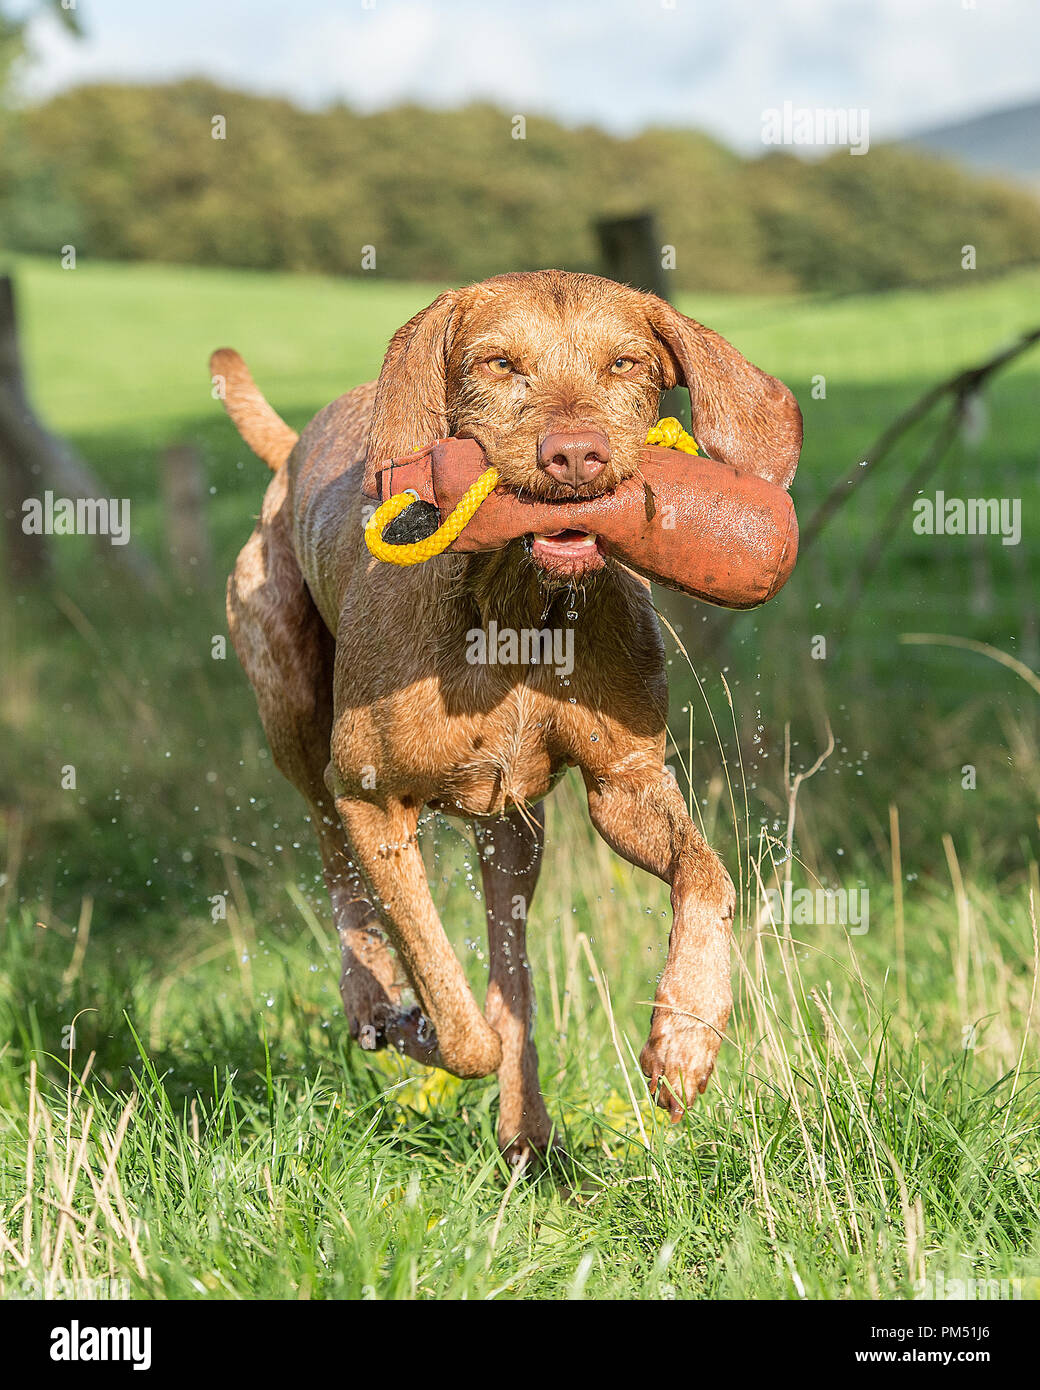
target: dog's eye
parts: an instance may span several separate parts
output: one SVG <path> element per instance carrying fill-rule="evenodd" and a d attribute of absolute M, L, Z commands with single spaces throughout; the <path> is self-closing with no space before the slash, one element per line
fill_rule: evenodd
<path fill-rule="evenodd" d="M 499 356 L 488 360 L 483 364 L 492 375 L 504 377 L 512 374 L 513 368 L 508 358 L 503 356 Z"/>
<path fill-rule="evenodd" d="M 635 360 L 627 357 L 618 357 L 611 365 L 610 369 L 613 374 L 618 375 L 626 375 L 633 371 L 637 364 Z"/>

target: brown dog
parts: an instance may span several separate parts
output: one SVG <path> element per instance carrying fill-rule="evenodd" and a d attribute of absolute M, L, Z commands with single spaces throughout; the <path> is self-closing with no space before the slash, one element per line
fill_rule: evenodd
<path fill-rule="evenodd" d="M 730 937 L 735 895 L 727 871 L 692 824 L 679 789 L 663 767 L 667 697 L 663 646 L 645 582 L 605 556 L 595 537 L 576 533 L 530 536 L 498 552 L 440 557 L 409 570 L 374 561 L 365 550 L 362 527 L 372 506 L 361 489 L 376 463 L 448 435 L 474 438 L 509 488 L 539 498 L 593 497 L 633 475 L 663 389 L 685 383 L 691 396 L 693 432 L 706 454 L 787 485 L 801 444 L 801 415 L 788 389 L 747 362 L 729 343 L 659 299 L 594 276 L 548 271 L 505 275 L 441 296 L 393 336 L 378 382 L 357 386 L 318 414 L 298 439 L 261 397 L 237 353 L 221 349 L 210 365 L 245 442 L 275 470 L 258 523 L 228 582 L 228 618 L 234 645 L 252 683 L 275 762 L 309 803 L 342 948 L 341 994 L 352 1035 L 367 1049 L 389 1045 L 465 1078 L 500 1073 L 499 1142 L 515 1162 L 550 1143 L 551 1125 L 539 1088 L 524 928 L 540 865 L 544 819 L 542 800 L 569 765 L 582 771 L 593 824 L 615 852 L 670 884 L 674 920 L 641 1064 L 659 1103 L 676 1118 L 710 1076 L 730 1011 Z M 485 1013 L 477 1005 L 436 913 L 416 838 L 424 806 L 473 822 L 480 855 L 490 946 L 490 977 Z M 550 664 L 470 664 L 470 635 L 496 621 L 499 630 L 574 629 L 570 684 Z M 387 936 L 408 980 L 398 979 Z M 405 983 L 415 991 L 415 1007 L 401 999 Z"/>

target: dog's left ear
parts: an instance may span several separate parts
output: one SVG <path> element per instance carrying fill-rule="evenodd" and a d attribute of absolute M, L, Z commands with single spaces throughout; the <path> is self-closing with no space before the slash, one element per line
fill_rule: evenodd
<path fill-rule="evenodd" d="M 720 335 L 687 317 L 657 296 L 647 296 L 651 303 L 648 312 L 651 327 L 664 346 L 665 387 L 686 385 L 691 399 L 692 432 L 705 454 L 787 488 L 795 473 L 802 442 L 802 415 L 793 394 L 782 383 L 750 363 Z"/>
<path fill-rule="evenodd" d="M 446 367 L 453 317 L 460 301 L 460 291 L 446 291 L 394 334 L 384 359 L 376 390 L 368 437 L 363 491 L 370 496 L 377 496 L 376 467 L 382 460 L 398 458 L 447 435 Z"/>

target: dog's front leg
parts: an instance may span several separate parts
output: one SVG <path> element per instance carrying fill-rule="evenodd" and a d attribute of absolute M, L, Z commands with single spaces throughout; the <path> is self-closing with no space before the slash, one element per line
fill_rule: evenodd
<path fill-rule="evenodd" d="M 540 802 L 522 816 L 516 813 L 499 819 L 474 823 L 481 868 L 488 928 L 490 971 L 486 1010 L 488 1019 L 502 1040 L 502 1059 L 499 1068 L 499 1143 L 511 1164 L 525 1162 L 532 1149 L 547 1149 L 552 1129 L 539 1086 L 538 1059 L 532 1035 L 534 992 L 526 950 L 526 921 L 539 874 L 544 841 L 544 807 Z"/>
<path fill-rule="evenodd" d="M 585 775 L 592 822 L 610 846 L 629 861 L 670 883 L 673 920 L 666 963 L 657 989 L 648 1041 L 641 1052 L 640 1063 L 658 1103 L 678 1121 L 688 1100 L 704 1090 L 713 1068 L 731 1009 L 730 952 L 735 896 L 729 874 L 691 821 L 678 788 L 660 765 L 634 771 L 628 767 L 611 777 Z"/>
<path fill-rule="evenodd" d="M 437 1064 L 460 1077 L 481 1077 L 497 1069 L 503 1053 L 500 1039 L 478 1007 L 437 914 L 430 892 L 417 839 L 418 810 L 393 801 L 384 807 L 338 795 L 335 803 L 358 864 L 371 886 L 371 900 L 386 926 L 387 934 L 407 972 L 425 1016 L 436 1035 Z"/>

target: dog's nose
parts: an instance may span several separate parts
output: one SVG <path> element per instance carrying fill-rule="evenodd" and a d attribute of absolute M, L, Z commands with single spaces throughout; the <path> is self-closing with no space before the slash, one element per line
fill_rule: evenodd
<path fill-rule="evenodd" d="M 577 490 L 582 484 L 592 481 L 604 468 L 610 460 L 611 452 L 608 438 L 601 432 L 594 429 L 577 432 L 551 432 L 544 437 L 539 448 L 539 463 L 551 476 Z"/>

